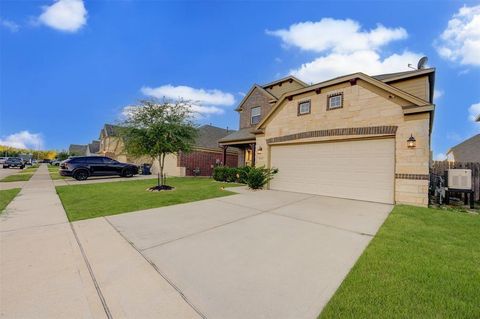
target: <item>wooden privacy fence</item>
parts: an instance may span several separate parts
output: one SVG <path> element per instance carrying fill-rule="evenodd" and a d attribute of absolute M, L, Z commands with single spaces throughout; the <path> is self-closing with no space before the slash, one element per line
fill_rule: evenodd
<path fill-rule="evenodd" d="M 437 174 L 443 176 L 445 171 L 449 169 L 459 168 L 470 169 L 472 170 L 472 187 L 475 193 L 475 200 L 480 201 L 480 162 L 460 162 L 438 161 L 433 161 L 431 168 L 431 173 Z"/>

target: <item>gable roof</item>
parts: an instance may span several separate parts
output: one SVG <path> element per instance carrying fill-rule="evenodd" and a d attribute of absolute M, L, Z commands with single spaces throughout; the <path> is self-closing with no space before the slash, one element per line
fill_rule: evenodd
<path fill-rule="evenodd" d="M 204 125 L 198 128 L 198 135 L 194 145 L 197 147 L 215 149 L 219 148 L 218 144 L 218 140 L 228 135 L 234 131 L 210 125 Z"/>
<path fill-rule="evenodd" d="M 409 71 L 400 72 L 384 74 L 377 75 L 371 76 L 374 78 L 380 81 L 385 82 L 390 82 L 399 80 L 412 77 L 428 74 L 435 72 L 435 68 L 429 68 L 425 69 L 421 69 Z"/>
<path fill-rule="evenodd" d="M 236 111 L 240 111 L 243 104 L 249 97 L 253 92 L 256 89 L 270 97 L 272 100 L 277 101 L 277 97 L 276 97 L 272 94 L 266 90 L 261 86 L 257 84 L 254 84 L 240 102 L 235 110 Z"/>
<path fill-rule="evenodd" d="M 423 76 L 428 76 L 429 84 L 429 102 L 433 104 L 434 93 L 435 79 L 434 75 L 435 71 L 435 68 L 428 68 L 426 69 L 421 69 L 409 71 L 377 75 L 372 77 L 376 79 L 386 83 L 390 83 L 416 77 Z"/>
<path fill-rule="evenodd" d="M 270 97 L 273 101 L 277 101 L 278 97 L 266 90 L 266 88 L 281 83 L 289 81 L 293 81 L 299 83 L 302 87 L 306 87 L 310 86 L 306 83 L 291 75 L 282 78 L 274 81 L 263 85 L 255 84 L 254 84 L 240 102 L 235 110 L 236 111 L 240 111 L 243 104 L 253 92 L 256 89 L 260 90 L 263 93 Z"/>
<path fill-rule="evenodd" d="M 234 132 L 233 133 L 218 140 L 218 143 L 222 144 L 223 143 L 233 142 L 250 141 L 255 141 L 255 136 L 252 132 L 253 128 L 249 127 L 250 128 L 244 128 Z"/>
<path fill-rule="evenodd" d="M 110 124 L 104 124 L 104 126 L 101 131 L 100 134 L 100 140 L 102 137 L 102 132 L 105 137 L 113 137 L 118 135 L 118 130 L 119 126 Z"/>
<path fill-rule="evenodd" d="M 405 107 L 403 112 L 409 114 L 414 113 L 432 111 L 434 110 L 434 106 L 429 102 L 383 82 L 360 72 L 343 76 L 322 82 L 300 89 L 284 93 L 272 108 L 269 113 L 265 116 L 257 126 L 257 130 L 261 128 L 274 113 L 286 98 L 312 91 L 344 82 L 354 79 L 360 79 L 384 90 L 400 97 L 414 105 L 414 107 Z"/>
<path fill-rule="evenodd" d="M 462 148 L 474 147 L 478 147 L 478 146 L 475 145 L 480 145 L 480 134 L 477 134 L 466 140 L 450 148 L 447 153 L 448 154 L 452 152 L 454 152 Z M 479 148 L 479 152 L 480 152 L 480 148 Z"/>
<path fill-rule="evenodd" d="M 304 82 L 292 75 L 288 75 L 288 76 L 263 85 L 261 86 L 264 88 L 288 81 L 292 81 L 296 82 L 302 86 L 305 87 L 309 86 L 310 85 Z"/>
<path fill-rule="evenodd" d="M 69 148 L 69 152 L 70 154 L 74 154 L 78 156 L 86 155 L 87 147 L 87 145 L 71 144 L 70 144 Z"/>

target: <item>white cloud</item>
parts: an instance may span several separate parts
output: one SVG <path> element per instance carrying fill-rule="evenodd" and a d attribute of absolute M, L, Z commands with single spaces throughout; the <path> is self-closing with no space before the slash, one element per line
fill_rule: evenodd
<path fill-rule="evenodd" d="M 437 100 L 441 98 L 444 94 L 444 91 L 442 90 L 434 89 L 434 99 Z"/>
<path fill-rule="evenodd" d="M 476 104 L 471 105 L 468 110 L 469 112 L 469 120 L 475 122 L 478 117 L 479 115 L 480 117 L 480 103 L 476 103 Z"/>
<path fill-rule="evenodd" d="M 459 142 L 463 139 L 458 133 L 454 132 L 448 132 L 447 135 L 447 139 L 448 139 L 455 142 Z"/>
<path fill-rule="evenodd" d="M 480 5 L 471 7 L 463 6 L 449 21 L 447 27 L 436 41 L 435 46 L 439 55 L 446 59 L 465 65 L 475 65 L 480 66 Z"/>
<path fill-rule="evenodd" d="M 19 30 L 20 26 L 16 23 L 12 21 L 0 18 L 0 25 L 5 28 L 6 28 L 12 32 L 16 32 Z"/>
<path fill-rule="evenodd" d="M 44 142 L 41 134 L 37 133 L 31 133 L 28 131 L 23 131 L 9 135 L 4 138 L 0 138 L 0 145 L 14 147 L 18 148 L 33 149 L 38 150 L 43 148 Z"/>
<path fill-rule="evenodd" d="M 214 114 L 223 114 L 224 110 L 218 106 L 230 106 L 235 103 L 235 99 L 233 95 L 216 89 L 210 90 L 198 89 L 187 86 L 173 86 L 169 84 L 154 88 L 150 87 L 142 87 L 141 92 L 145 95 L 157 98 L 165 98 L 174 100 L 178 99 L 182 99 L 190 102 L 193 111 L 199 115 L 206 116 Z"/>
<path fill-rule="evenodd" d="M 296 69 L 290 70 L 290 73 L 298 77 L 304 81 L 313 83 L 343 75 L 360 72 L 372 75 L 384 73 L 390 73 L 408 70 L 407 64 L 414 63 L 420 59 L 422 55 L 417 53 L 406 51 L 400 54 L 394 54 L 382 60 L 381 56 L 377 52 L 369 50 L 365 50 L 352 53 L 334 53 L 316 58 L 313 62 L 305 63 Z"/>
<path fill-rule="evenodd" d="M 437 153 L 436 155 L 435 153 L 434 160 L 439 161 L 443 161 L 447 159 L 447 158 L 446 154 L 442 153 Z"/>
<path fill-rule="evenodd" d="M 287 29 L 272 31 L 266 33 L 280 38 L 284 47 L 295 47 L 305 51 L 310 51 L 320 54 L 314 60 L 303 64 L 297 68 L 290 70 L 290 73 L 307 82 L 316 82 L 351 73 L 362 72 L 371 75 L 409 70 L 408 63 L 415 64 L 423 55 L 406 50 L 401 53 L 395 53 L 388 56 L 382 56 L 382 49 L 393 41 L 402 40 L 408 37 L 407 31 L 403 27 L 389 28 L 379 24 L 373 29 L 365 31 L 358 22 L 350 19 L 340 20 L 329 18 L 324 18 L 317 22 L 304 22 L 293 24 Z"/>
<path fill-rule="evenodd" d="M 322 52 L 330 50 L 337 53 L 343 53 L 354 52 L 360 50 L 376 50 L 392 41 L 397 40 L 404 39 L 408 36 L 406 30 L 402 28 L 387 28 L 380 24 L 374 29 L 368 31 L 364 31 L 358 22 L 350 19 L 342 20 L 338 20 L 330 18 L 324 18 L 317 22 L 310 21 L 293 24 L 287 29 L 282 29 L 274 31 L 266 30 L 267 34 L 281 38 L 285 46 L 295 46 L 303 50 L 318 52 Z"/>
<path fill-rule="evenodd" d="M 43 13 L 39 16 L 38 21 L 43 24 L 58 30 L 68 32 L 76 32 L 86 24 L 87 16 L 87 12 L 83 0 L 56 0 L 52 5 L 43 7 Z"/>
<path fill-rule="evenodd" d="M 169 84 L 154 88 L 148 87 L 142 87 L 141 92 L 146 95 L 158 98 L 177 99 L 182 98 L 193 103 L 198 103 L 202 105 L 224 105 L 229 106 L 235 104 L 235 99 L 233 95 L 229 93 L 226 93 L 216 89 L 210 90 L 198 89 L 187 86 L 173 86 Z"/>

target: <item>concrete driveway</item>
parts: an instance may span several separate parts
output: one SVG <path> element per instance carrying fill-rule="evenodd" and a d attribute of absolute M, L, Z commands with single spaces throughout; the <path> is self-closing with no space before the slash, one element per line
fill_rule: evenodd
<path fill-rule="evenodd" d="M 202 316 L 208 318 L 315 318 L 331 297 L 392 209 L 391 205 L 276 191 L 259 191 L 185 204 L 108 217 L 107 221 L 181 294 L 185 301 Z M 80 228 L 85 221 L 80 221 L 76 228 Z"/>

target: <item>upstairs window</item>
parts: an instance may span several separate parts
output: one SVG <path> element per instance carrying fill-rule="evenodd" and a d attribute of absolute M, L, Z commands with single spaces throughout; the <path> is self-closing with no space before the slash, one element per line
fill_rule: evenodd
<path fill-rule="evenodd" d="M 311 111 L 311 103 L 309 99 L 308 101 L 304 101 L 300 102 L 299 101 L 297 114 L 300 115 L 305 115 L 310 113 Z"/>
<path fill-rule="evenodd" d="M 328 96 L 328 100 L 327 109 L 329 110 L 333 109 L 342 108 L 343 106 L 343 93 L 339 93 L 331 95 Z"/>
<path fill-rule="evenodd" d="M 251 124 L 258 124 L 260 122 L 261 114 L 261 107 L 258 106 L 251 109 Z"/>

